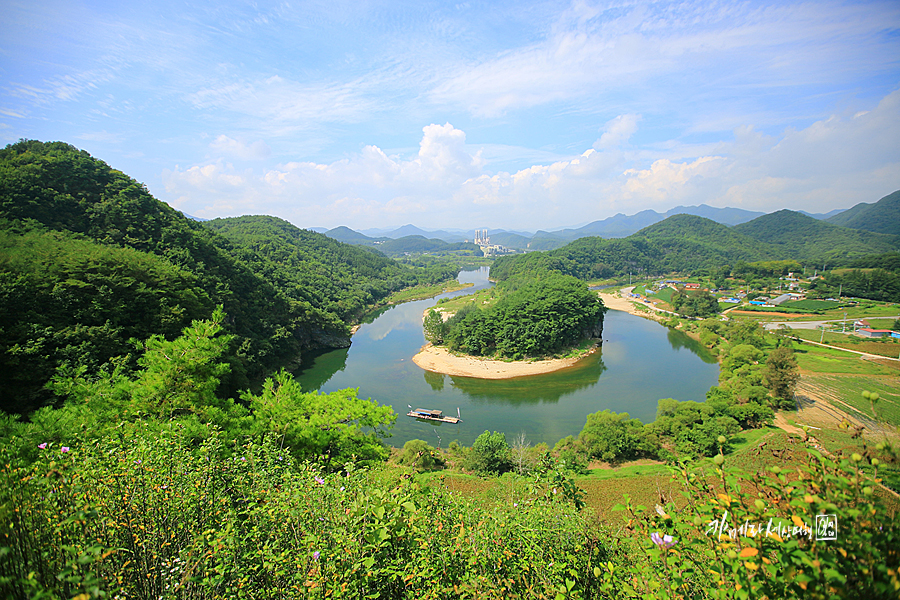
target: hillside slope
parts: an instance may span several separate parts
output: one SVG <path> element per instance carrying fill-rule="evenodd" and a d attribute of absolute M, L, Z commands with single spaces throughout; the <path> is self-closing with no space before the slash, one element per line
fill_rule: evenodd
<path fill-rule="evenodd" d="M 208 318 L 216 305 L 224 305 L 228 333 L 236 334 L 230 352 L 231 376 L 224 384 L 231 390 L 241 389 L 280 366 L 299 361 L 303 350 L 350 345 L 348 322 L 386 293 L 425 278 L 446 275 L 447 268 L 412 269 L 363 249 L 349 247 L 311 232 L 303 232 L 278 219 L 264 218 L 240 231 L 230 227 L 234 243 L 214 230 L 222 225 L 199 224 L 151 196 L 144 186 L 83 151 L 62 142 L 21 141 L 0 151 L 0 317 L 0 371 L 18 375 L 0 378 L 0 409 L 23 413 L 54 399 L 44 386 L 57 368 L 85 369 L 88 376 L 101 368 L 134 369 L 137 354 L 129 339 L 146 339 L 153 335 L 175 336 L 194 319 Z"/>
<path fill-rule="evenodd" d="M 382 255 L 365 248 L 341 243 L 322 234 L 301 229 L 279 218 L 270 216 L 246 216 L 207 221 L 204 226 L 224 236 L 238 248 L 240 258 L 256 273 L 272 283 L 288 297 L 334 315 L 342 321 L 351 322 L 359 318 L 363 312 L 395 291 L 420 284 L 432 284 L 456 277 L 457 268 L 447 265 L 434 265 L 426 269 L 402 265 Z"/>
<path fill-rule="evenodd" d="M 828 223 L 835 225 L 885 234 L 900 235 L 900 189 L 882 198 L 874 204 L 862 203 L 856 205 L 848 210 L 826 219 Z"/>
<path fill-rule="evenodd" d="M 867 255 L 884 253 L 894 251 L 900 248 L 900 236 L 863 232 L 859 230 L 842 227 L 789 210 L 780 210 L 734 227 L 735 231 L 760 242 L 770 245 L 779 258 L 790 258 L 801 261 L 840 263 L 845 264 L 851 260 Z"/>

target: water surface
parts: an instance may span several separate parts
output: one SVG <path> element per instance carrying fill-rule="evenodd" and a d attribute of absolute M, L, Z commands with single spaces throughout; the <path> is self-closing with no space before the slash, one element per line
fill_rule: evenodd
<path fill-rule="evenodd" d="M 400 414 L 387 442 L 399 447 L 412 438 L 446 446 L 452 439 L 469 446 L 483 430 L 504 431 L 510 440 L 523 431 L 531 443 L 545 442 L 551 446 L 566 435 L 577 435 L 585 424 L 586 414 L 606 409 L 625 412 L 646 422 L 654 420 L 657 402 L 661 398 L 703 401 L 707 390 L 717 382 L 718 366 L 714 358 L 695 341 L 680 332 L 671 331 L 654 322 L 619 311 L 606 312 L 602 349 L 572 367 L 555 373 L 502 380 L 489 380 L 434 374 L 417 367 L 411 360 L 425 342 L 422 327 L 422 313 L 441 298 L 467 294 L 490 285 L 487 269 L 460 273 L 460 282 L 472 282 L 476 286 L 427 300 L 406 303 L 386 309 L 370 323 L 362 325 L 353 337 L 351 348 L 320 353 L 308 366 L 295 374 L 305 389 L 329 392 L 346 388 L 359 388 L 359 396 L 390 405 Z M 463 422 L 456 425 L 421 422 L 404 416 L 409 407 L 438 409 L 454 416 L 459 407 Z"/>

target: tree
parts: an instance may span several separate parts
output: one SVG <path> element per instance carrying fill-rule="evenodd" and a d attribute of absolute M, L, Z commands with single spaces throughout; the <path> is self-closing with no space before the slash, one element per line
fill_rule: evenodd
<path fill-rule="evenodd" d="M 653 450 L 647 442 L 643 424 L 637 419 L 630 418 L 627 412 L 617 414 L 607 409 L 599 412 L 588 415 L 585 426 L 579 435 L 579 439 L 590 456 L 612 463 L 641 456 L 645 454 L 653 454 Z"/>
<path fill-rule="evenodd" d="M 496 431 L 492 433 L 486 430 L 475 441 L 469 456 L 468 466 L 478 474 L 499 474 L 510 470 L 511 466 L 510 455 L 510 449 L 504 433 Z"/>
<path fill-rule="evenodd" d="M 443 469 L 445 465 L 445 461 L 439 452 L 422 440 L 414 439 L 405 443 L 398 461 L 401 465 L 414 467 L 418 471 L 423 472 Z"/>
<path fill-rule="evenodd" d="M 266 379 L 261 394 L 243 393 L 241 397 L 253 410 L 257 430 L 261 433 L 272 431 L 281 436 L 284 445 L 300 458 L 326 457 L 326 465 L 330 468 L 340 468 L 355 457 L 364 462 L 383 461 L 388 455 L 381 439 L 397 417 L 389 406 L 380 406 L 372 399 L 364 400 L 357 397 L 358 389 L 347 389 L 325 394 L 304 391 L 290 373 L 283 370 L 273 378 Z"/>
<path fill-rule="evenodd" d="M 706 290 L 693 293 L 679 292 L 673 295 L 672 302 L 675 311 L 686 316 L 699 317 L 707 317 L 717 314 L 718 310 L 718 303 L 716 297 Z"/>
<path fill-rule="evenodd" d="M 436 345 L 442 344 L 444 340 L 445 326 L 441 313 L 431 308 L 426 315 L 423 324 L 424 333 L 426 340 Z"/>
<path fill-rule="evenodd" d="M 779 405 L 787 407 L 793 407 L 793 397 L 795 389 L 800 377 L 798 366 L 792 349 L 785 347 L 779 347 L 769 353 L 764 371 L 764 377 L 773 396 Z"/>

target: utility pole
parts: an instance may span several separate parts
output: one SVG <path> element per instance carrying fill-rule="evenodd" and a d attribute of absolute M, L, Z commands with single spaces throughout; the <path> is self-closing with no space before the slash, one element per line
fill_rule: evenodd
<path fill-rule="evenodd" d="M 821 327 L 822 331 L 820 338 L 820 343 L 822 343 L 824 339 L 825 325 L 826 324 L 823 324 L 819 327 Z"/>

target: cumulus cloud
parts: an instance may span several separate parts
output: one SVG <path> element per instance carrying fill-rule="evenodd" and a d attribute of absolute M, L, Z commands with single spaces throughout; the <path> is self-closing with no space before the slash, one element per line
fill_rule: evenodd
<path fill-rule="evenodd" d="M 789 129 L 780 136 L 763 135 L 751 126 L 737 127 L 731 140 L 715 145 L 713 151 L 687 157 L 676 141 L 666 150 L 625 155 L 617 148 L 634 133 L 639 117 L 630 113 L 610 120 L 596 146 L 579 155 L 510 172 L 489 172 L 481 155 L 466 143 L 465 133 L 449 124 L 424 126 L 418 154 L 407 158 L 389 155 L 376 146 L 367 146 L 357 154 L 330 163 L 290 162 L 260 171 L 240 170 L 221 160 L 165 173 L 166 190 L 180 208 L 202 217 L 253 213 L 265 202 L 265 210 L 301 226 L 346 226 L 362 228 L 413 222 L 423 227 L 500 227 L 536 230 L 562 227 L 623 212 L 630 214 L 649 208 L 663 211 L 678 204 L 707 204 L 769 211 L 787 207 L 819 212 L 873 200 L 900 187 L 900 91 L 894 91 L 869 111 L 830 116 L 799 130 Z"/>
<path fill-rule="evenodd" d="M 616 117 L 608 122 L 601 130 L 603 133 L 598 141 L 594 143 L 594 148 L 598 150 L 607 149 L 617 147 L 628 141 L 637 129 L 637 124 L 641 117 L 640 115 L 632 114 L 624 114 Z"/>

